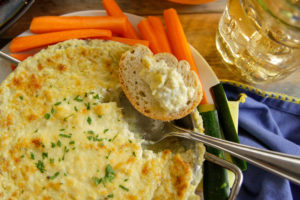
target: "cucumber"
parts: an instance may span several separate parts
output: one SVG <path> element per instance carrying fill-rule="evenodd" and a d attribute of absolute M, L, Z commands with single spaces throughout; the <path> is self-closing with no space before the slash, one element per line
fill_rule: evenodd
<path fill-rule="evenodd" d="M 225 168 L 205 160 L 204 165 L 203 191 L 205 200 L 227 200 L 230 194 L 230 188 L 229 186 L 227 170 Z M 210 109 L 208 105 L 199 105 L 198 110 L 203 120 L 203 125 L 205 130 L 205 134 L 209 135 L 214 137 L 221 138 L 221 133 L 218 120 L 217 111 L 215 110 L 207 110 Z M 211 153 L 223 159 L 224 159 L 224 152 L 220 150 L 216 149 L 212 147 L 206 146 L 207 152 Z"/>
<path fill-rule="evenodd" d="M 224 136 L 225 139 L 233 142 L 240 143 L 239 140 L 237 132 L 235 128 L 233 120 L 230 111 L 226 95 L 224 91 L 224 89 L 221 83 L 219 83 L 211 88 L 211 90 L 214 101 L 218 114 L 218 116 L 222 130 L 223 130 Z M 247 169 L 247 165 L 246 162 L 235 157 L 232 157 L 233 163 L 237 165 L 243 171 Z"/>

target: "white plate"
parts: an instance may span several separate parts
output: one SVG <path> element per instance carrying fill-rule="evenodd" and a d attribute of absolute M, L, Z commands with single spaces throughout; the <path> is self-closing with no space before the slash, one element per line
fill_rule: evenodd
<path fill-rule="evenodd" d="M 219 81 L 213 71 L 205 60 L 198 52 L 195 48 L 190 45 L 192 53 L 200 75 L 202 83 L 208 98 L 209 103 L 213 104 L 213 102 L 209 89 L 213 86 L 219 83 Z M 82 11 L 69 13 L 64 15 L 65 16 L 102 16 L 107 14 L 104 10 L 88 10 L 86 11 Z M 11 71 L 10 64 L 2 59 L 0 59 L 0 83 L 2 82 Z M 127 16 L 131 23 L 136 27 L 138 23 L 144 17 L 142 17 L 135 15 L 126 13 Z M 7 44 L 2 50 L 3 52 L 10 53 L 9 48 L 9 44 Z M 23 33 L 20 36 L 30 35 L 31 33 L 27 31 Z"/>

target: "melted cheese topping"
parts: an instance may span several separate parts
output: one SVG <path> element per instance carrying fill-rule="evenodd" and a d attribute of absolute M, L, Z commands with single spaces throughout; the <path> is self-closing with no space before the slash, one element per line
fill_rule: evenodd
<path fill-rule="evenodd" d="M 118 42 L 106 42 L 99 40 L 84 41 L 78 40 L 71 40 L 48 48 L 21 63 L 16 70 L 0 85 L 0 199 L 96 199 L 186 199 L 194 197 L 195 185 L 190 184 L 193 178 L 192 165 L 184 160 L 183 156 L 192 156 L 193 152 L 188 152 L 183 155 L 173 154 L 169 149 L 158 153 L 142 149 L 141 142 L 129 128 L 116 102 L 121 91 L 117 73 L 119 60 L 122 53 L 131 48 Z"/>
<path fill-rule="evenodd" d="M 145 56 L 143 59 L 143 67 L 139 74 L 141 77 L 149 86 L 155 99 L 160 103 L 161 107 L 170 112 L 178 111 L 187 105 L 188 100 L 192 98 L 195 92 L 195 89 L 191 87 L 187 87 L 184 82 L 183 78 L 179 72 L 174 68 L 168 67 L 165 61 L 161 60 L 157 62 L 153 56 Z"/>

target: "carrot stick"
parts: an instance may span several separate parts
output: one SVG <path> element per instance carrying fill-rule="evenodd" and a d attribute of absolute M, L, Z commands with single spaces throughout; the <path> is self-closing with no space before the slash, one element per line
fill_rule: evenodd
<path fill-rule="evenodd" d="M 149 23 L 146 19 L 144 19 L 140 21 L 137 26 L 140 33 L 141 33 L 142 37 L 144 40 L 148 40 L 149 42 L 150 49 L 151 49 L 153 53 L 157 53 L 161 52 L 158 40 L 157 39 L 152 28 Z"/>
<path fill-rule="evenodd" d="M 200 76 L 197 69 L 187 40 L 182 26 L 178 15 L 175 9 L 171 8 L 171 9 L 164 10 L 164 16 L 166 27 L 167 36 L 168 36 L 172 50 L 173 54 L 177 57 L 178 60 L 186 60 L 189 62 L 191 70 L 195 71 L 197 74 L 201 82 Z M 206 104 L 209 102 L 208 101 L 205 93 L 203 89 L 203 98 L 201 102 L 201 104 Z"/>
<path fill-rule="evenodd" d="M 11 54 L 9 55 L 21 61 L 25 60 L 26 58 L 33 55 L 34 54 Z M 18 67 L 12 64 L 10 65 L 13 71 L 14 70 L 16 69 L 14 68 Z"/>
<path fill-rule="evenodd" d="M 98 16 L 43 16 L 41 17 L 35 17 L 32 21 L 30 27 L 31 32 L 36 33 L 42 33 L 62 31 L 66 30 L 83 29 L 106 29 L 110 30 L 114 33 L 123 34 L 126 30 L 127 25 L 127 21 L 125 17 Z"/>
<path fill-rule="evenodd" d="M 27 50 L 52 44 L 70 39 L 76 39 L 97 38 L 108 38 L 112 36 L 112 34 L 110 30 L 95 29 L 83 29 L 79 30 L 73 30 L 56 32 L 40 34 L 27 36 L 19 37 L 13 39 L 10 45 L 10 51 L 13 53 Z"/>
<path fill-rule="evenodd" d="M 128 38 L 118 37 L 110 37 L 112 38 L 108 38 L 111 40 L 123 43 L 130 45 L 141 44 L 146 46 L 149 47 L 149 41 L 145 40 L 132 39 Z"/>
<path fill-rule="evenodd" d="M 127 21 L 126 31 L 124 32 L 123 36 L 127 38 L 137 39 L 141 39 L 140 38 L 137 32 L 133 26 L 129 21 L 127 17 L 122 11 L 118 5 L 115 0 L 103 0 L 102 3 L 106 11 L 109 16 L 122 17 L 126 17 Z"/>
<path fill-rule="evenodd" d="M 170 45 L 165 31 L 164 27 L 160 18 L 159 17 L 149 16 L 147 19 L 152 28 L 157 39 L 159 39 L 160 50 L 161 52 L 165 52 L 172 53 Z"/>

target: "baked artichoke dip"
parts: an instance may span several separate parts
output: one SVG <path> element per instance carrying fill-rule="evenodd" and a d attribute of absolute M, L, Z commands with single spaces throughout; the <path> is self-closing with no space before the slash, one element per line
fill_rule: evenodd
<path fill-rule="evenodd" d="M 152 199 L 199 199 L 195 192 L 197 185 L 193 168 L 194 152 L 190 151 L 175 153 L 167 149 L 159 152 L 143 149 L 142 142 L 130 128 L 122 113 L 122 108 L 118 106 L 118 99 L 121 92 L 121 88 L 118 77 L 118 66 L 121 55 L 132 47 L 118 42 L 96 40 L 70 40 L 49 47 L 20 63 L 16 70 L 7 77 L 0 85 L 0 199 L 9 200 L 21 200 L 38 199 L 45 200 L 78 199 L 86 200 L 119 199 L 141 200 Z"/>

